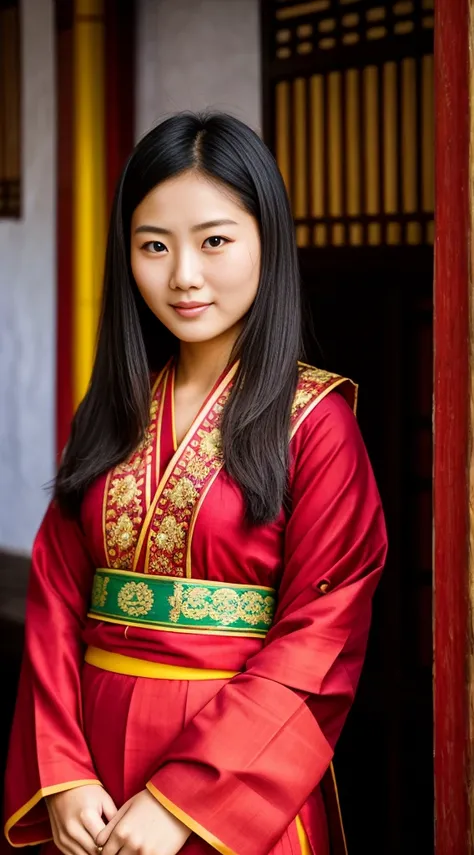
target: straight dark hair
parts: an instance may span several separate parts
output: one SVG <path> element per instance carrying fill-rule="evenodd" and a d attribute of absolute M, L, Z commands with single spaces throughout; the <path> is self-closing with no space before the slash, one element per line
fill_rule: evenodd
<path fill-rule="evenodd" d="M 248 523 L 261 524 L 276 518 L 287 498 L 290 411 L 297 381 L 297 362 L 301 348 L 301 322 L 300 291 L 294 226 L 285 187 L 274 158 L 257 134 L 236 118 L 222 113 L 180 113 L 164 120 L 137 144 L 119 180 L 112 211 L 107 246 L 102 308 L 96 356 L 89 388 L 77 411 L 55 483 L 55 497 L 66 513 L 78 515 L 85 491 L 98 476 L 127 458 L 143 438 L 150 416 L 150 373 L 160 369 L 179 348 L 179 342 L 153 314 L 142 299 L 133 277 L 130 262 L 131 220 L 134 209 L 156 185 L 192 169 L 230 189 L 248 213 L 258 221 L 261 241 L 261 273 L 257 294 L 230 360 L 241 360 L 230 397 L 224 411 L 221 425 L 225 469 L 243 490 Z"/>

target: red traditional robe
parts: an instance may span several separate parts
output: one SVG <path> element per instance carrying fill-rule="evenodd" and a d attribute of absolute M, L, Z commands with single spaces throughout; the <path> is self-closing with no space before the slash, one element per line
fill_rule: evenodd
<path fill-rule="evenodd" d="M 355 693 L 365 653 L 373 594 L 385 559 L 386 537 L 381 502 L 352 408 L 355 390 L 348 380 L 302 365 L 292 413 L 290 486 L 292 508 L 264 527 L 245 526 L 243 494 L 223 469 L 219 422 L 237 367 L 233 366 L 217 383 L 179 448 L 173 431 L 174 369 L 170 364 L 154 384 L 148 434 L 131 458 L 95 483 L 84 498 L 80 521 L 67 520 L 53 502 L 35 540 L 27 607 L 25 651 L 6 775 L 6 836 L 15 846 L 48 841 L 52 835 L 43 796 L 90 782 L 100 782 L 119 806 L 146 786 L 160 802 L 193 830 L 183 855 L 202 855 L 215 849 L 227 855 L 292 855 L 303 844 L 315 855 L 329 855 L 325 804 L 320 786 Z M 216 633 L 132 625 L 88 617 L 93 575 L 98 567 L 277 589 L 276 617 L 265 639 L 246 633 Z M 168 665 L 239 672 L 230 679 L 166 680 L 110 672 L 83 662 L 85 646 Z M 44 849 L 57 851 L 51 841 Z"/>

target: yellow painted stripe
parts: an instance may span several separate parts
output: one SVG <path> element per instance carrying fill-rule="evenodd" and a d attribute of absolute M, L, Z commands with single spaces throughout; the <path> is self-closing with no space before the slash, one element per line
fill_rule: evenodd
<path fill-rule="evenodd" d="M 185 667 L 151 661 L 115 653 L 98 648 L 90 646 L 86 649 L 85 661 L 89 664 L 107 671 L 129 676 L 145 677 L 155 679 L 194 681 L 229 679 L 240 672 L 232 671 L 216 670 Z"/>
<path fill-rule="evenodd" d="M 104 0 L 75 0 L 74 47 L 74 168 L 73 191 L 74 200 L 73 237 L 74 272 L 73 305 L 73 390 L 75 407 L 79 404 L 85 393 L 90 379 L 95 352 L 95 346 L 100 306 L 105 248 L 106 222 L 105 127 L 105 59 Z"/>

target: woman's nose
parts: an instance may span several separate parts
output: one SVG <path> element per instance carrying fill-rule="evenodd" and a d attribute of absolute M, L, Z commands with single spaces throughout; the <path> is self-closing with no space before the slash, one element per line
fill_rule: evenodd
<path fill-rule="evenodd" d="M 204 283 L 201 260 L 194 252 L 184 251 L 177 255 L 175 263 L 170 280 L 170 287 L 185 290 L 193 287 L 196 288 L 202 287 Z"/>

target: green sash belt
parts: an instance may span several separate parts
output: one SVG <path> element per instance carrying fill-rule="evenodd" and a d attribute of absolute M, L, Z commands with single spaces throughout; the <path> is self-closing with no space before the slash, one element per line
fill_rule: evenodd
<path fill-rule="evenodd" d="M 275 591 L 271 588 L 178 578 L 99 568 L 95 573 L 89 617 L 115 623 L 167 630 L 264 637 L 271 625 L 275 609 Z"/>

